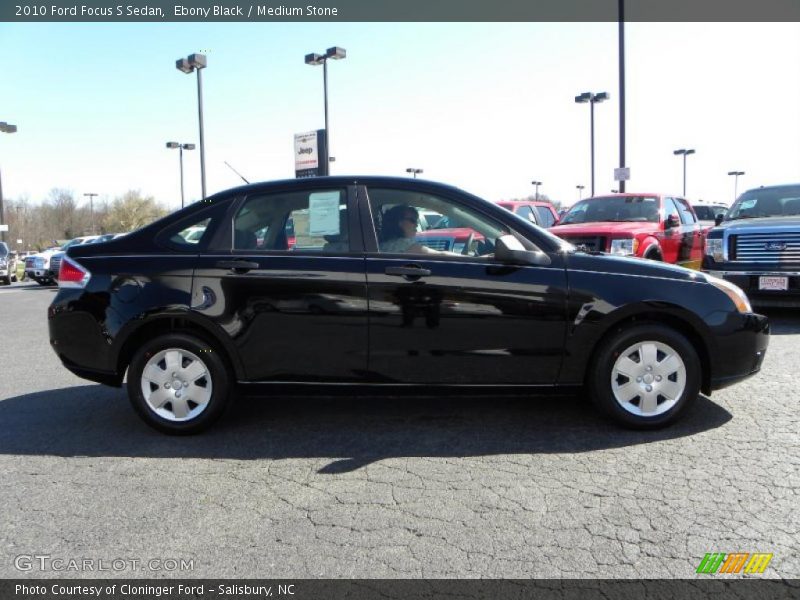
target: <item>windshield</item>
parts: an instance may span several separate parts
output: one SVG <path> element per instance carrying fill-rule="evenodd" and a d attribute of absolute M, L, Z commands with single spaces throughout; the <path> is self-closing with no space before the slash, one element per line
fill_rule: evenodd
<path fill-rule="evenodd" d="M 726 221 L 731 220 L 749 218 L 800 215 L 800 185 L 798 186 L 789 186 L 778 188 L 751 190 L 740 196 L 725 216 Z"/>
<path fill-rule="evenodd" d="M 8 253 L 8 249 L 5 243 L 4 242 L 0 242 L 0 257 L 5 257 Z"/>
<path fill-rule="evenodd" d="M 571 207 L 560 221 L 559 225 L 595 222 L 659 222 L 659 206 L 657 197 L 643 196 L 610 196 L 608 197 L 596 197 L 580 201 Z"/>

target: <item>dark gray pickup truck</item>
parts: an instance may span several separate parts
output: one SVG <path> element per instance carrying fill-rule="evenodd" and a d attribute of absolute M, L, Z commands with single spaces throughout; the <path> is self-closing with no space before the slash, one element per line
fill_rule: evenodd
<path fill-rule="evenodd" d="M 800 184 L 763 187 L 749 190 L 740 196 L 717 226 L 709 231 L 707 236 L 702 268 L 710 274 L 727 280 L 744 290 L 754 306 L 800 307 Z"/>

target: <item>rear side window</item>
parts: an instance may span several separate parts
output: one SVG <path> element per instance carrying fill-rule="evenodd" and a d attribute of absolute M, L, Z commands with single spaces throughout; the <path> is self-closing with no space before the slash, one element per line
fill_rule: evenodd
<path fill-rule="evenodd" d="M 345 190 L 341 189 L 283 192 L 256 195 L 247 198 L 234 218 L 233 229 L 233 250 L 252 250 L 335 253 L 346 253 L 350 251 L 348 224 L 348 214 Z"/>
<path fill-rule="evenodd" d="M 185 218 L 161 231 L 156 238 L 159 243 L 177 251 L 198 252 L 205 248 L 224 216 L 228 203 L 221 202 Z"/>
<path fill-rule="evenodd" d="M 692 211 L 688 204 L 685 200 L 678 198 L 674 198 L 675 202 L 678 208 L 680 215 L 681 222 L 684 224 L 693 224 L 697 222 L 695 216 Z"/>
<path fill-rule="evenodd" d="M 536 209 L 539 222 L 543 227 L 550 227 L 555 223 L 555 218 L 551 210 L 547 207 L 541 206 L 537 206 Z"/>

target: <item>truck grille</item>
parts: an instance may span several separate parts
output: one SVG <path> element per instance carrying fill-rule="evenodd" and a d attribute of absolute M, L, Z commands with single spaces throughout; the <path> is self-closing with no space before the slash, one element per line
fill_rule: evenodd
<path fill-rule="evenodd" d="M 560 237 L 565 240 L 576 246 L 583 246 L 588 250 L 606 252 L 606 237 L 602 236 L 569 236 L 561 235 Z"/>
<path fill-rule="evenodd" d="M 451 247 L 452 243 L 452 239 L 444 238 L 429 238 L 418 238 L 417 240 L 420 244 L 428 247 L 435 250 L 445 251 L 449 251 Z"/>
<path fill-rule="evenodd" d="M 62 260 L 62 256 L 53 256 L 50 261 L 50 270 L 54 273 L 56 277 L 58 277 L 60 266 Z"/>
<path fill-rule="evenodd" d="M 739 234 L 732 237 L 730 248 L 733 250 L 731 258 L 737 262 L 762 263 L 800 263 L 800 232 L 776 232 L 768 233 Z"/>

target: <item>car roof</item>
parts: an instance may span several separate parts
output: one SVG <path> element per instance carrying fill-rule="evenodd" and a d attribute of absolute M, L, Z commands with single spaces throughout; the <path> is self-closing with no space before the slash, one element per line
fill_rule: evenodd
<path fill-rule="evenodd" d="M 791 188 L 796 188 L 800 187 L 800 183 L 793 184 L 781 184 L 769 186 L 762 186 L 751 188 L 742 193 L 746 193 L 763 190 L 777 190 Z"/>

